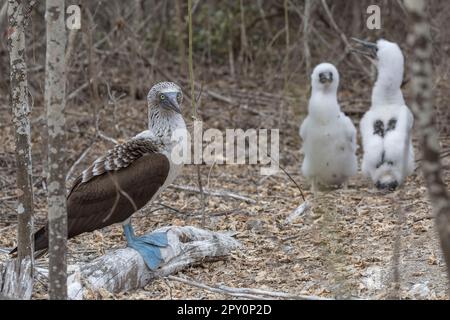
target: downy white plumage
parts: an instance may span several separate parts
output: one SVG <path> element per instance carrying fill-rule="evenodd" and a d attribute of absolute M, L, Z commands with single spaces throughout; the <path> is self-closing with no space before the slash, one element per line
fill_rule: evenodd
<path fill-rule="evenodd" d="M 300 135 L 303 140 L 303 146 L 304 158 L 302 166 L 302 174 L 311 181 L 313 191 L 317 190 L 318 184 L 327 185 L 342 185 L 357 172 L 356 143 L 356 130 L 352 122 L 340 109 L 337 99 L 337 92 L 339 84 L 339 74 L 335 66 L 329 63 L 323 63 L 316 66 L 311 76 L 312 92 L 308 108 L 308 115 L 300 127 Z"/>
<path fill-rule="evenodd" d="M 378 77 L 372 92 L 372 103 L 370 109 L 363 117 L 360 124 L 360 128 L 364 153 L 362 163 L 362 170 L 365 175 L 370 178 L 378 189 L 385 190 L 394 190 L 403 183 L 406 177 L 414 171 L 414 153 L 412 142 L 413 115 L 405 103 L 401 90 L 404 68 L 404 58 L 398 44 L 381 39 L 375 44 L 359 40 L 375 60 L 378 71 Z"/>

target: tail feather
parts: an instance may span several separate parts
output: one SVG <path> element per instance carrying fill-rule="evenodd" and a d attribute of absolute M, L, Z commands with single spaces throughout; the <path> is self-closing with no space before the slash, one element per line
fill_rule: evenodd
<path fill-rule="evenodd" d="M 40 229 L 34 234 L 34 251 L 36 252 L 48 248 L 48 238 L 47 227 L 45 226 Z M 13 254 L 17 252 L 18 248 L 17 247 L 12 250 L 11 250 L 9 254 Z"/>
<path fill-rule="evenodd" d="M 47 226 L 44 226 L 35 233 L 34 241 L 35 243 L 35 251 L 38 251 L 49 248 L 48 247 L 48 237 Z"/>

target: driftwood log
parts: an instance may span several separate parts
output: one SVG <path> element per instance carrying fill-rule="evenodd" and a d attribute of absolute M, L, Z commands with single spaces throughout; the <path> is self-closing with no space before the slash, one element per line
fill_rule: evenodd
<path fill-rule="evenodd" d="M 68 299 L 79 300 L 105 290 L 114 293 L 138 289 L 143 287 L 156 278 L 168 276 L 189 266 L 212 260 L 223 258 L 240 245 L 238 241 L 226 234 L 213 232 L 193 227 L 164 227 L 154 232 L 167 232 L 169 243 L 168 247 L 162 249 L 163 263 L 156 271 L 149 270 L 141 256 L 134 249 L 126 248 L 114 250 L 99 258 L 87 264 L 79 266 L 72 266 L 68 269 L 75 271 L 68 277 Z"/>
<path fill-rule="evenodd" d="M 30 259 L 25 259 L 20 263 L 18 259 L 8 260 L 5 264 L 0 264 L 0 300 L 7 299 L 27 300 L 31 299 L 33 284 L 31 263 Z"/>

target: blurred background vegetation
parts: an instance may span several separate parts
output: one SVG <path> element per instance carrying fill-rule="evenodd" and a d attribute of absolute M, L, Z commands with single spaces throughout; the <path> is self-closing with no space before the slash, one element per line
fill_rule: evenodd
<path fill-rule="evenodd" d="M 335 62 L 343 76 L 343 88 L 351 88 L 355 81 L 364 80 L 367 74 L 356 61 L 342 37 L 349 39 L 353 36 L 373 40 L 382 37 L 399 43 L 408 58 L 409 52 L 405 43 L 409 21 L 402 2 L 394 0 L 374 1 L 369 0 L 355 1 L 334 0 L 330 1 L 310 0 L 309 15 L 304 8 L 307 1 L 295 0 L 251 0 L 193 0 L 193 16 L 194 30 L 193 41 L 196 78 L 198 82 L 206 84 L 213 80 L 232 78 L 234 86 L 263 86 L 267 90 L 278 90 L 283 87 L 284 73 L 286 69 L 290 90 L 307 85 L 309 81 L 305 51 L 305 39 L 311 55 L 310 66 L 325 61 Z M 78 4 L 82 6 L 82 31 L 72 35 L 69 44 L 71 50 L 68 83 L 69 93 L 86 81 L 89 65 L 88 56 L 90 52 L 95 68 L 101 71 L 103 78 L 113 81 L 114 86 L 120 86 L 125 92 L 136 91 L 136 98 L 143 98 L 150 84 L 163 77 L 157 69 L 164 69 L 175 79 L 186 79 L 187 35 L 187 1 L 177 0 L 86 1 L 70 0 L 65 5 Z M 44 2 L 40 1 L 33 12 L 28 31 L 28 62 L 33 95 L 42 96 L 45 34 Z M 450 51 L 450 21 L 449 16 L 450 2 L 434 0 L 429 7 L 433 25 L 434 55 L 435 69 L 447 77 L 449 68 L 448 58 Z M 4 14 L 0 21 L 3 32 L 0 44 L 0 91 L 3 97 L 8 94 L 8 59 L 6 41 L 6 21 Z M 367 7 L 375 3 L 381 7 L 382 25 L 381 30 L 370 30 L 366 27 Z M 329 8 L 334 23 L 324 8 L 324 2 Z M 289 45 L 286 46 L 286 25 L 289 32 Z M 304 26 L 305 14 L 309 16 L 308 25 Z"/>
<path fill-rule="evenodd" d="M 217 125 L 239 127 L 275 126 L 282 122 L 290 123 L 294 116 L 296 126 L 306 109 L 309 90 L 309 74 L 316 64 L 326 61 L 336 64 L 341 74 L 340 99 L 344 111 L 356 117 L 356 122 L 369 105 L 375 70 L 369 61 L 353 54 L 351 36 L 374 41 L 381 37 L 398 43 L 404 52 L 407 64 L 404 91 L 408 102 L 409 90 L 408 64 L 410 53 L 406 40 L 410 20 L 401 0 L 356 1 L 326 0 L 193 0 L 193 50 L 195 79 L 198 93 L 202 92 L 206 99 L 199 99 L 199 112 L 205 121 L 217 115 L 217 111 L 224 109 L 208 101 L 224 102 L 234 113 L 246 110 L 248 117 L 235 118 L 231 115 Z M 82 30 L 68 31 L 67 62 L 67 88 L 68 106 L 90 104 L 93 108 L 108 107 L 123 99 L 143 101 L 152 83 L 167 79 L 181 83 L 189 102 L 187 63 L 188 34 L 187 25 L 187 0 L 132 0 L 128 1 L 114 0 L 68 0 L 65 5 L 79 4 L 82 9 Z M 434 52 L 436 103 L 440 108 L 441 130 L 447 132 L 446 124 L 450 119 L 447 107 L 449 103 L 450 39 L 450 2 L 433 0 L 428 7 L 431 18 Z M 38 1 L 28 25 L 27 50 L 30 90 L 37 118 L 43 113 L 45 49 L 44 1 Z M 5 9 L 0 15 L 1 40 L 0 45 L 0 108 L 8 110 L 9 80 L 9 68 Z M 381 10 L 381 30 L 371 30 L 366 27 L 368 5 L 377 4 Z M 266 117 L 253 119 L 261 105 L 266 105 Z M 0 1 L 2 9 L 6 1 Z"/>

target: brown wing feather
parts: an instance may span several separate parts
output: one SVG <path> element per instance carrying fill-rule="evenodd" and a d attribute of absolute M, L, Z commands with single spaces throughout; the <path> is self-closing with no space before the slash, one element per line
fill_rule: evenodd
<path fill-rule="evenodd" d="M 159 153 L 155 153 L 156 148 L 144 140 L 132 140 L 123 145 L 117 146 L 105 156 L 98 159 L 76 179 L 68 197 L 67 207 L 68 215 L 68 239 L 85 232 L 90 232 L 125 220 L 151 200 L 166 180 L 170 167 L 167 157 Z M 35 251 L 48 248 L 48 238 L 47 225 L 35 234 Z"/>

